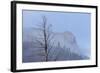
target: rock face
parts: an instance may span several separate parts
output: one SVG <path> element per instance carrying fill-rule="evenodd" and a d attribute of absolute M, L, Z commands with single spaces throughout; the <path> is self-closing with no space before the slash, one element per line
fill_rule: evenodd
<path fill-rule="evenodd" d="M 77 44 L 75 37 L 71 32 L 67 31 L 65 32 L 60 33 L 54 32 L 52 32 L 53 39 L 52 37 L 50 44 L 51 46 L 52 44 L 52 48 L 48 49 L 50 48 L 47 49 L 49 50 L 48 55 L 48 61 L 57 61 L 72 60 L 78 60 L 89 59 L 89 58 L 81 54 L 80 49 Z M 45 61 L 45 52 L 44 48 L 42 48 L 38 45 L 40 44 L 36 42 L 37 37 L 39 41 L 43 41 L 39 38 L 43 38 L 43 35 L 41 34 L 41 30 L 35 28 L 33 29 L 29 29 L 24 31 L 23 34 L 23 62 L 40 62 Z"/>
<path fill-rule="evenodd" d="M 80 50 L 77 44 L 75 37 L 71 32 L 67 31 L 66 32 L 60 33 L 54 33 L 54 38 L 52 39 L 56 42 L 54 44 L 56 47 L 58 43 L 59 41 L 59 43 L 62 48 L 67 48 L 64 50 L 68 49 L 72 52 L 79 54 L 80 54 L 79 51 Z"/>

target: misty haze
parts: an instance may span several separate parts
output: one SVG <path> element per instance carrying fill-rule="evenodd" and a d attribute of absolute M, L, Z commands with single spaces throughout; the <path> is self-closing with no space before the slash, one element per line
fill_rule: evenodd
<path fill-rule="evenodd" d="M 61 61 L 78 60 L 85 60 L 90 59 L 91 52 L 90 54 L 91 49 L 90 38 L 91 38 L 90 29 L 90 14 L 88 13 L 81 13 L 59 12 L 41 11 L 33 11 L 23 10 L 23 25 L 22 48 L 23 46 L 22 53 L 22 59 L 23 63 L 34 62 L 40 62 L 57 61 Z"/>

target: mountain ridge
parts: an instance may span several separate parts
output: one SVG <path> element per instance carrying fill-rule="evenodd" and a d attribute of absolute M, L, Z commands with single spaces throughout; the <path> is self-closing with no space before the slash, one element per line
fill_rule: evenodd
<path fill-rule="evenodd" d="M 58 55 L 60 50 L 60 54 L 62 51 L 62 55 L 60 55 L 61 57 L 60 56 L 58 60 L 75 60 L 75 58 L 78 59 L 88 59 L 88 57 L 86 57 L 81 54 L 81 50 L 77 44 L 76 38 L 75 37 L 73 33 L 68 31 L 64 31 L 66 32 L 59 32 L 61 33 L 57 32 L 52 32 L 53 36 L 54 36 L 51 42 L 51 44 L 52 44 L 54 40 L 53 48 L 49 50 L 51 50 L 50 57 L 51 55 L 50 60 L 54 60 L 53 57 L 54 59 L 57 55 L 57 53 Z M 35 51 L 33 51 L 33 49 L 37 48 L 38 51 L 36 51 L 37 52 L 38 52 L 40 51 L 38 50 L 42 50 L 38 48 L 37 47 L 39 46 L 38 43 L 36 43 L 37 42 L 33 40 L 37 39 L 34 37 L 44 37 L 39 35 L 41 35 L 41 30 L 36 28 L 29 28 L 31 29 L 27 29 L 23 30 L 23 47 L 24 51 L 27 46 L 28 49 L 25 54 L 25 52 L 23 52 L 23 57 L 27 57 L 28 58 L 26 55 L 27 51 L 31 52 L 32 51 L 35 52 Z M 25 59 L 22 61 L 27 62 L 26 60 L 28 59 Z M 58 47 L 58 41 L 60 45 L 60 47 Z M 36 44 L 31 44 L 34 42 L 36 42 L 34 43 Z M 71 55 L 70 56 L 70 57 L 67 56 Z M 31 47 L 35 47 L 34 48 L 33 48 Z M 52 55 L 53 53 L 54 55 Z M 55 55 L 55 57 L 53 56 Z M 36 61 L 38 61 L 37 59 Z M 40 59 L 39 61 L 41 61 Z M 28 44 L 25 44 L 26 43 Z M 56 52 L 53 52 L 54 51 Z M 30 56 L 30 53 L 29 54 Z M 71 53 L 73 54 L 70 54 Z"/>

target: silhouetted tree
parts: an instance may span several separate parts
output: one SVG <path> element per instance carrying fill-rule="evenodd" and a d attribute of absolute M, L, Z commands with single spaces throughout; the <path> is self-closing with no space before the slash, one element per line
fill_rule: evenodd
<path fill-rule="evenodd" d="M 52 24 L 48 24 L 47 22 L 47 18 L 44 16 L 42 16 L 43 22 L 42 23 L 38 25 L 38 30 L 39 28 L 41 32 L 40 35 L 41 38 L 39 38 L 35 39 L 42 48 L 44 48 L 45 52 L 45 58 L 47 62 L 48 60 L 48 55 L 49 51 L 52 47 L 51 41 L 53 37 L 51 28 L 52 26 Z"/>

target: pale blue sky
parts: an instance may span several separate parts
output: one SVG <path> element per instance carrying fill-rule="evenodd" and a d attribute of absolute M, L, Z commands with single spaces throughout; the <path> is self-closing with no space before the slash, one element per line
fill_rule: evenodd
<path fill-rule="evenodd" d="M 46 16 L 47 20 L 48 23 L 52 24 L 53 27 L 52 28 L 54 32 L 61 32 L 68 31 L 72 32 L 75 36 L 78 44 L 80 48 L 83 48 L 84 50 L 84 48 L 88 50 L 91 48 L 90 45 L 91 40 L 90 42 L 91 35 L 90 32 L 91 34 L 91 22 L 90 24 L 91 20 L 90 21 L 91 17 L 91 14 L 87 13 L 83 13 L 69 12 L 58 12 L 42 11 L 35 11 L 23 10 L 23 28 L 35 27 L 38 25 L 36 24 L 41 24 L 42 20 L 42 16 Z"/>

